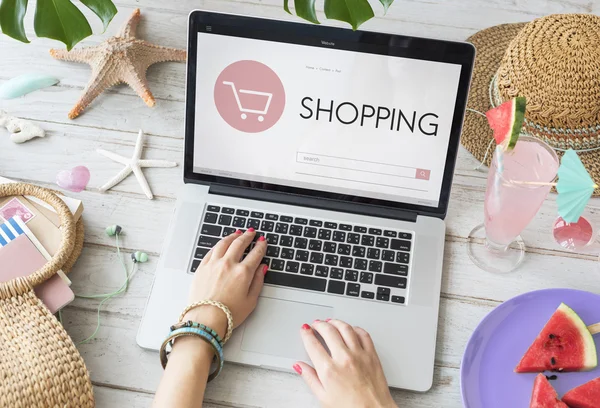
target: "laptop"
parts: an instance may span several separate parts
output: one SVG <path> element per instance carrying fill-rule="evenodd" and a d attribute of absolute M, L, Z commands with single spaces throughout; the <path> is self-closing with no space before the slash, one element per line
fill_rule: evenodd
<path fill-rule="evenodd" d="M 253 227 L 269 241 L 265 260 L 270 267 L 256 311 L 237 329 L 225 349 L 226 361 L 288 372 L 297 360 L 309 361 L 299 335 L 301 324 L 333 317 L 364 328 L 372 335 L 390 386 L 424 392 L 432 387 L 448 201 L 475 54 L 471 44 L 334 28 L 194 10 L 189 18 L 185 137 L 184 180 L 155 275 L 155 279 L 137 337 L 140 347 L 157 350 L 186 303 L 188 289 L 201 260 L 223 236 Z"/>

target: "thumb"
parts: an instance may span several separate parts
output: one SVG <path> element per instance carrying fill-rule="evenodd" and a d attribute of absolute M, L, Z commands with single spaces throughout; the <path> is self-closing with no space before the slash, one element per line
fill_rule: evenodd
<path fill-rule="evenodd" d="M 253 298 L 258 299 L 264 283 L 264 277 L 268 270 L 268 266 L 262 263 L 256 270 L 249 288 L 249 296 Z"/>
<path fill-rule="evenodd" d="M 316 397 L 321 401 L 322 401 L 325 395 L 325 391 L 321 382 L 315 369 L 309 365 L 303 362 L 297 362 L 293 367 L 296 372 L 300 375 Z"/>

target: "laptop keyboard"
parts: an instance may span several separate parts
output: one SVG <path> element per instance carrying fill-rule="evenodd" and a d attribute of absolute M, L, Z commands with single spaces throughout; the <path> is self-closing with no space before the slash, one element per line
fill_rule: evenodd
<path fill-rule="evenodd" d="M 238 208 L 208 205 L 200 229 L 196 248 L 192 257 L 189 272 L 194 273 L 205 255 L 220 239 L 233 233 L 238 229 L 244 231 L 252 226 L 257 232 L 256 237 L 265 236 L 268 246 L 263 262 L 270 267 L 265 277 L 265 284 L 301 289 L 329 294 L 404 305 L 407 297 L 411 256 L 414 239 L 411 232 L 301 217 L 281 213 L 254 211 Z"/>

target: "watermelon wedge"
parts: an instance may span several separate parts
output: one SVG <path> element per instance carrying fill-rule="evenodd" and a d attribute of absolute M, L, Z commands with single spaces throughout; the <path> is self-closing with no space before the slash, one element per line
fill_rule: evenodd
<path fill-rule="evenodd" d="M 494 131 L 494 135 L 497 145 L 502 145 L 505 151 L 514 149 L 521 131 L 523 125 L 526 107 L 526 99 L 523 97 L 517 97 L 504 103 L 499 106 L 488 111 L 486 114 L 490 128 Z"/>
<path fill-rule="evenodd" d="M 590 370 L 596 367 L 598 363 L 595 344 L 591 334 L 582 320 L 573 310 L 563 303 L 557 309 L 523 357 L 515 370 L 518 373 L 553 371 L 583 371 Z"/>
<path fill-rule="evenodd" d="M 566 404 L 559 399 L 556 391 L 543 374 L 538 374 L 535 380 L 532 396 L 530 404 L 530 408 L 569 408 Z"/>
<path fill-rule="evenodd" d="M 600 408 L 600 377 L 573 389 L 565 394 L 562 400 L 572 408 Z"/>

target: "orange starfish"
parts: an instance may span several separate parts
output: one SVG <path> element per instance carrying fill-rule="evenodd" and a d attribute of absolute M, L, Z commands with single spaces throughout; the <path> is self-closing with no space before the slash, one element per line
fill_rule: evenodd
<path fill-rule="evenodd" d="M 152 65 L 159 62 L 186 60 L 186 50 L 158 46 L 135 37 L 137 26 L 141 17 L 140 10 L 136 9 L 116 36 L 110 38 L 97 46 L 75 49 L 70 51 L 55 49 L 50 49 L 50 54 L 56 59 L 90 64 L 92 71 L 92 76 L 81 97 L 73 109 L 69 112 L 68 117 L 74 119 L 99 95 L 105 90 L 119 83 L 126 83 L 140 96 L 149 107 L 154 107 L 155 99 L 150 90 L 146 77 L 146 71 Z"/>

